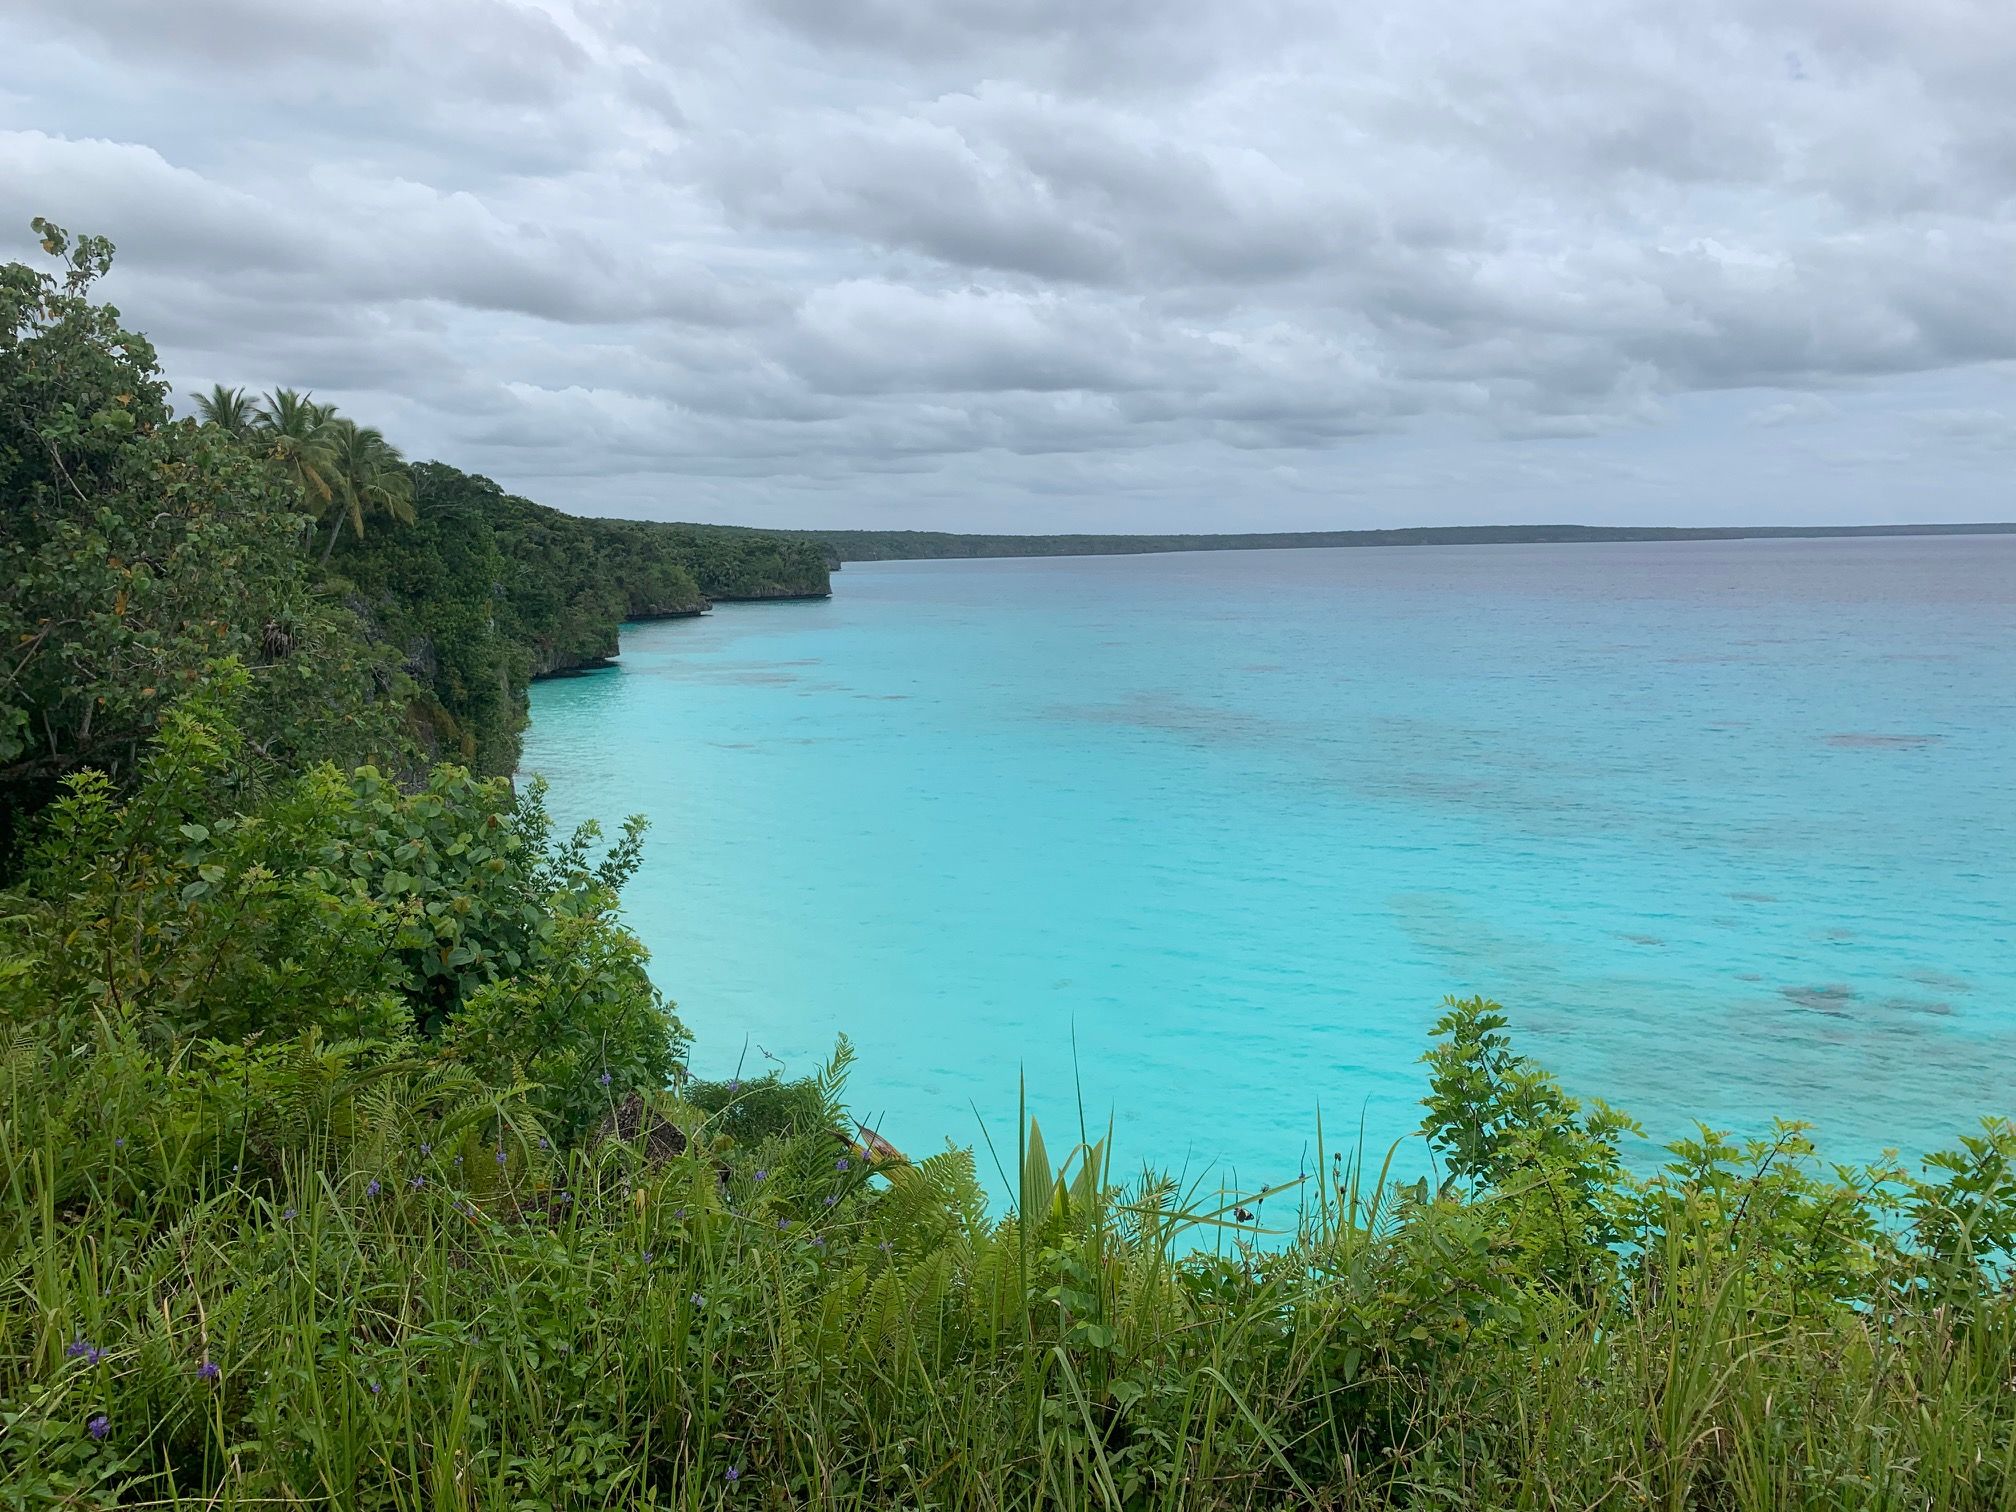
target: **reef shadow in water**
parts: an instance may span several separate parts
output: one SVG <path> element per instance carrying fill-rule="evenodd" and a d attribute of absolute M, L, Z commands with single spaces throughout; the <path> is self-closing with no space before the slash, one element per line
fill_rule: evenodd
<path fill-rule="evenodd" d="M 1839 732 L 1826 735 L 1825 744 L 1842 749 L 1913 749 L 1932 745 L 1944 739 L 1940 734 L 1897 734 L 1866 732 Z"/>
<path fill-rule="evenodd" d="M 1857 1000 L 1857 994 L 1845 984 L 1833 983 L 1814 986 L 1786 986 L 1779 989 L 1780 995 L 1790 1002 L 1809 1010 L 1843 1018 L 1851 1016 L 1844 1010 L 1848 1004 Z"/>

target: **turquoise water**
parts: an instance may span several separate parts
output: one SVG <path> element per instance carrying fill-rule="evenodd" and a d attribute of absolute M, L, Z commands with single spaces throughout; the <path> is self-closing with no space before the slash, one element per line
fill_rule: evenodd
<path fill-rule="evenodd" d="M 1845 1159 L 1946 1144 L 1983 1112 L 2016 1112 L 2016 537 L 1312 551 L 848 566 L 830 602 L 723 606 L 705 619 L 627 628 L 616 669 L 536 686 L 524 769 L 548 776 L 560 816 L 650 814 L 653 841 L 626 908 L 696 1039 L 696 1067 L 813 1067 L 844 1029 L 860 1050 L 852 1101 L 909 1151 L 1013 1139 L 1019 1073 L 1048 1126 L 1115 1120 L 1122 1154 L 1250 1185 L 1310 1166 L 1319 1106 L 1330 1139 L 1383 1145 L 1416 1122 L 1425 1033 L 1444 994 L 1486 993 L 1506 1004 L 1524 1048 L 1670 1138 L 1700 1120 L 1743 1131 L 1779 1114 L 1816 1120 L 1826 1150 Z"/>

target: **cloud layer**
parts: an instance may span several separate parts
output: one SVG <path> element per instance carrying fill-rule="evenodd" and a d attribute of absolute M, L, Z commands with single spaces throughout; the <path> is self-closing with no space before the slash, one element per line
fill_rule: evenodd
<path fill-rule="evenodd" d="M 664 517 L 1014 529 L 1253 528 L 1509 519 L 1710 521 L 2006 518 L 2016 423 L 2016 121 L 2002 101 L 2016 68 L 2016 16 L 2002 0 L 1534 0 L 1531 4 L 1158 0 L 859 0 L 571 0 L 330 0 L 311 8 L 226 0 L 78 0 L 0 19 L 0 153 L 13 204 L 120 243 L 115 294 L 188 392 L 215 382 L 313 387 L 402 440 L 569 508 Z"/>

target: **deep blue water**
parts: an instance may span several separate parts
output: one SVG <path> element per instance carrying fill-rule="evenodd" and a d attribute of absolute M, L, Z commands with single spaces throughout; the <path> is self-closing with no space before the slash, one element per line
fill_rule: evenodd
<path fill-rule="evenodd" d="M 2016 1099 L 2016 536 L 1872 540 L 1338 550 L 847 566 L 830 602 L 724 606 L 705 619 L 627 628 L 615 670 L 537 685 L 524 767 L 548 776 L 561 817 L 651 815 L 653 840 L 627 909 L 696 1039 L 696 1067 L 814 1066 L 844 1029 L 860 1050 L 852 1100 L 913 1155 L 991 1133 L 1012 1150 L 1019 1072 L 1052 1134 L 1113 1117 L 1123 1154 L 1254 1184 L 1310 1161 L 1319 1105 L 1330 1142 L 1384 1144 L 1415 1124 L 1426 1031 L 1444 994 L 1487 993 L 1506 1004 L 1523 1048 L 1557 1068 L 1573 1090 L 1621 1103 L 1663 1140 L 1699 1121 L 1753 1131 L 1775 1114 L 1817 1121 L 1825 1150 L 1844 1158 L 1934 1148 Z"/>

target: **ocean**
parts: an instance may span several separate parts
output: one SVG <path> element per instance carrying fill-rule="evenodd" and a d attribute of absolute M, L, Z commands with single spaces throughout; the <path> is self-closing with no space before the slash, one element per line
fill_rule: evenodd
<path fill-rule="evenodd" d="M 826 602 L 723 605 L 705 618 L 627 627 L 614 669 L 536 684 L 522 774 L 544 774 L 561 819 L 648 814 L 652 834 L 624 910 L 689 1028 L 700 1073 L 813 1070 L 844 1031 L 858 1051 L 850 1102 L 912 1156 L 957 1144 L 1012 1151 L 1022 1086 L 1053 1148 L 1112 1126 L 1120 1159 L 1243 1190 L 1315 1168 L 1318 1137 L 1420 1171 L 1421 1054 L 1444 995 L 1484 994 L 1504 1004 L 1519 1048 L 1645 1125 L 1638 1164 L 1699 1123 L 1754 1134 L 1775 1116 L 1813 1121 L 1824 1153 L 1848 1161 L 1947 1145 L 2016 1097 L 2016 536 L 1321 550 L 848 565 Z"/>

